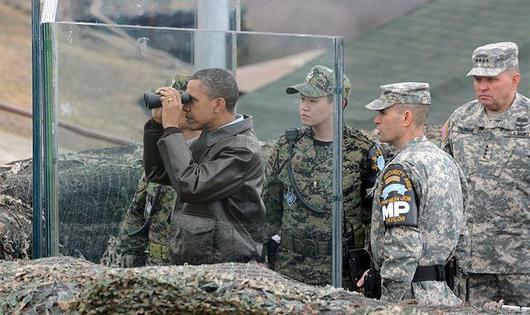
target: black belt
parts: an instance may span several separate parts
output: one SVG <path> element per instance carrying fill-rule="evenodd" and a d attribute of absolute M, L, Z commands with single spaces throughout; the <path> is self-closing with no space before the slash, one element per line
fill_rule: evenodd
<path fill-rule="evenodd" d="M 414 275 L 412 282 L 431 281 L 446 281 L 445 265 L 435 265 L 433 266 L 418 266 Z"/>
<path fill-rule="evenodd" d="M 332 251 L 331 241 L 321 242 L 310 239 L 297 239 L 286 236 L 282 236 L 280 246 L 294 251 L 300 254 L 310 257 L 323 256 L 327 256 L 331 255 Z"/>

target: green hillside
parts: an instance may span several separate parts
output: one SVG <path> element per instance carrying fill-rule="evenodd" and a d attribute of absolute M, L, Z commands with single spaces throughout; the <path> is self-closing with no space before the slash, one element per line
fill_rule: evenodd
<path fill-rule="evenodd" d="M 345 46 L 345 71 L 352 80 L 352 94 L 349 105 L 345 113 L 345 119 L 348 124 L 361 128 L 371 129 L 373 114 L 362 107 L 380 94 L 379 85 L 402 81 L 424 81 L 430 83 L 433 101 L 429 123 L 441 124 L 455 108 L 473 98 L 472 79 L 465 77 L 471 66 L 471 54 L 474 48 L 487 43 L 501 41 L 515 41 L 519 46 L 521 78 L 520 92 L 528 94 L 530 70 L 529 50 L 530 46 L 530 2 L 526 0 L 433 0 L 352 42 L 347 42 Z M 302 69 L 255 92 L 242 97 L 239 103 L 239 111 L 252 113 L 256 118 L 258 135 L 263 139 L 279 134 L 287 126 L 298 126 L 296 97 L 284 95 L 285 87 L 291 84 L 301 82 L 310 65 Z"/>

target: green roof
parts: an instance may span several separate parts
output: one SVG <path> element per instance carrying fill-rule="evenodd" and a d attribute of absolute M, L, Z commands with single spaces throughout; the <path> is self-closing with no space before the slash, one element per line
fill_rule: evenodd
<path fill-rule="evenodd" d="M 379 85 L 403 81 L 413 81 L 428 82 L 431 86 L 432 104 L 429 121 L 433 124 L 442 124 L 454 109 L 474 98 L 472 79 L 465 76 L 471 67 L 471 53 L 478 46 L 492 42 L 513 41 L 519 45 L 519 61 L 522 78 L 519 90 L 524 94 L 529 87 L 530 65 L 530 2 L 526 0 L 433 0 L 422 5 L 378 29 L 369 32 L 352 42 L 345 44 L 344 58 L 345 70 L 352 82 L 352 91 L 349 105 L 344 114 L 346 123 L 357 128 L 371 129 L 374 114 L 362 107 L 380 94 Z M 290 126 L 295 127 L 300 125 L 297 115 L 297 98 L 284 93 L 286 87 L 294 83 L 302 82 L 312 63 L 292 74 L 240 99 L 238 111 L 247 112 L 255 116 L 256 128 L 259 137 L 266 138 L 280 134 L 284 128 Z M 319 63 L 318 59 L 313 63 Z"/>

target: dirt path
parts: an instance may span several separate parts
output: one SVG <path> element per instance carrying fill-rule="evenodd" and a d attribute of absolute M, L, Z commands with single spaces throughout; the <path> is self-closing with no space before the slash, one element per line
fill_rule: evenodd
<path fill-rule="evenodd" d="M 32 138 L 30 137 L 19 135 L 3 129 L 0 129 L 0 166 L 7 163 L 18 160 L 30 158 L 32 157 Z"/>

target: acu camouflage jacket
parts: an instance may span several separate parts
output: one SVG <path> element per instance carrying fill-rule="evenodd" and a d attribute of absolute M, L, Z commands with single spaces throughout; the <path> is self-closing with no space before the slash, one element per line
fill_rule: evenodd
<path fill-rule="evenodd" d="M 481 104 L 476 100 L 470 102 L 457 109 L 448 120 L 446 137 L 442 139 L 442 148 L 453 156 L 465 173 L 470 186 L 470 204 L 467 213 L 467 222 L 471 238 L 471 272 L 478 273 L 507 274 L 526 274 L 530 273 L 530 126 L 530 99 L 517 93 L 512 105 L 497 121 L 490 120 Z"/>

